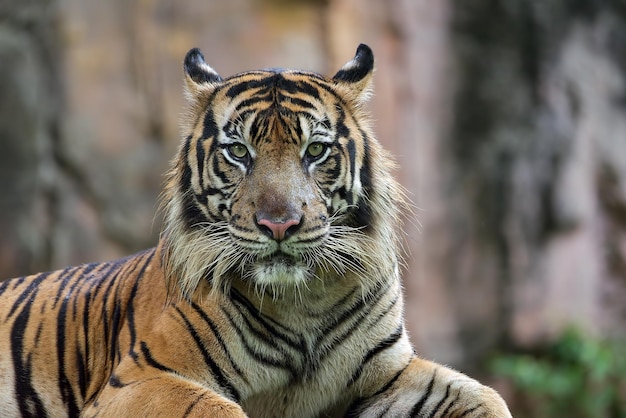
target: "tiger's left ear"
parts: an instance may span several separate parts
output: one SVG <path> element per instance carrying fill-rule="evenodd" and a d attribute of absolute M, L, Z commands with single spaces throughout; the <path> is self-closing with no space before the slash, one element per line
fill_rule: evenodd
<path fill-rule="evenodd" d="M 370 97 L 374 65 L 374 56 L 370 47 L 364 44 L 360 44 L 356 51 L 355 57 L 347 63 L 334 75 L 333 79 L 340 86 L 344 87 L 349 95 L 358 103 L 363 103 Z"/>
<path fill-rule="evenodd" d="M 200 93 L 212 90 L 214 86 L 222 81 L 221 76 L 211 67 L 205 62 L 204 57 L 200 50 L 197 48 L 192 48 L 186 55 L 184 61 L 184 66 L 186 89 L 190 99 L 196 98 Z"/>

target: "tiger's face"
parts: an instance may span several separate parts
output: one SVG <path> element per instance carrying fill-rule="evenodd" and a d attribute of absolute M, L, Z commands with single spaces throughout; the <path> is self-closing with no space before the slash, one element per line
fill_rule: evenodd
<path fill-rule="evenodd" d="M 373 69 L 373 55 L 368 46 L 360 45 L 354 58 L 331 79 L 314 73 L 290 70 L 268 70 L 243 73 L 224 80 L 207 64 L 198 49 L 190 50 L 185 59 L 187 93 L 190 103 L 184 142 L 170 174 L 165 196 L 166 218 L 165 238 L 170 242 L 170 263 L 181 281 L 184 293 L 189 294 L 201 279 L 224 283 L 235 275 L 261 287 L 298 285 L 312 279 L 363 267 L 357 260 L 368 238 L 367 230 L 371 225 L 372 210 L 369 199 L 375 175 L 370 159 L 372 147 L 378 147 L 368 130 L 366 120 L 360 108 L 367 96 Z"/>

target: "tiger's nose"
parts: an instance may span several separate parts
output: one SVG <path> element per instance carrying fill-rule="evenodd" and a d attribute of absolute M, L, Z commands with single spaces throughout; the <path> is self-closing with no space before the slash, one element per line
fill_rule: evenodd
<path fill-rule="evenodd" d="M 271 238 L 277 241 L 281 241 L 287 238 L 295 232 L 300 227 L 302 218 L 299 216 L 282 221 L 276 221 L 263 217 L 259 217 L 257 214 L 256 224 L 262 232 Z"/>

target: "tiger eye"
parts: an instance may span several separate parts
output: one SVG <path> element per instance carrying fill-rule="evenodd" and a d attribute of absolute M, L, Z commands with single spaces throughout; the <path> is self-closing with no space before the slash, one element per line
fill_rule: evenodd
<path fill-rule="evenodd" d="M 325 144 L 318 142 L 312 142 L 307 148 L 307 154 L 311 157 L 319 157 L 324 151 L 326 147 Z"/>
<path fill-rule="evenodd" d="M 238 143 L 234 143 L 234 144 L 229 145 L 228 150 L 230 154 L 236 158 L 240 158 L 238 159 L 244 158 L 247 156 L 248 152 L 247 148 L 242 144 Z"/>

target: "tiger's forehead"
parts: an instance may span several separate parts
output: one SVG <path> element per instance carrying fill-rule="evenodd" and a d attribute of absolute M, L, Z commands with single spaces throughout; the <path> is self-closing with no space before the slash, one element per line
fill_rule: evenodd
<path fill-rule="evenodd" d="M 248 71 L 234 75 L 225 79 L 223 83 L 225 87 L 229 89 L 229 95 L 233 96 L 249 88 L 273 88 L 282 89 L 293 92 L 300 90 L 305 93 L 314 93 L 315 88 L 324 85 L 326 89 L 330 85 L 330 80 L 320 74 L 308 71 L 277 68 L 269 68 L 271 69 L 256 70 Z M 312 91 L 310 88 L 311 85 L 315 86 Z"/>
<path fill-rule="evenodd" d="M 226 79 L 220 89 L 222 100 L 231 101 L 238 106 L 239 111 L 257 105 L 284 107 L 295 112 L 316 109 L 321 105 L 320 99 L 333 91 L 330 85 L 322 76 L 314 73 L 290 70 L 264 70 L 243 73 Z"/>
<path fill-rule="evenodd" d="M 243 73 L 226 79 L 215 96 L 213 109 L 217 124 L 223 131 L 227 138 L 242 138 L 254 143 L 268 142 L 273 139 L 292 142 L 298 142 L 305 140 L 316 132 L 326 131 L 330 129 L 328 110 L 328 96 L 334 93 L 327 80 L 319 74 L 301 71 L 272 69 Z M 331 104 L 337 100 L 330 100 Z"/>

